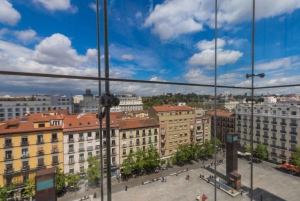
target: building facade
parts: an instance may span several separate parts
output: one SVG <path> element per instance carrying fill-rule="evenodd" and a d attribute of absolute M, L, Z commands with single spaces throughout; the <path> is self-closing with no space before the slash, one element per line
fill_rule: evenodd
<path fill-rule="evenodd" d="M 193 126 L 191 121 L 191 143 L 196 142 L 194 143 L 202 144 L 205 142 L 210 140 L 211 136 L 211 116 L 207 115 L 207 111 L 202 109 L 203 108 L 196 108 L 198 109 L 194 109 L 193 112 L 195 116 L 195 121 Z"/>
<path fill-rule="evenodd" d="M 192 110 L 189 106 L 178 106 L 164 105 L 162 106 L 154 106 L 149 109 L 149 117 L 155 119 L 159 122 L 160 126 L 160 144 L 161 150 L 160 155 L 162 159 L 168 159 L 173 154 L 177 151 L 178 145 L 192 142 L 191 141 L 191 121 L 194 125 L 195 116 Z"/>
<path fill-rule="evenodd" d="M 292 103 L 279 103 L 273 104 L 267 103 L 269 104 L 255 104 L 253 114 L 254 112 L 253 120 L 254 125 L 253 136 L 254 148 L 260 143 L 267 146 L 268 155 L 268 159 L 274 162 L 288 162 L 290 159 L 293 150 L 300 140 L 297 134 L 299 129 L 298 125 L 300 122 L 300 115 L 299 111 L 300 109 L 300 105 Z M 242 104 L 237 106 L 236 117 L 236 130 L 239 136 L 240 141 L 240 145 L 245 146 L 246 144 L 250 144 L 251 134 L 251 104 Z"/>
<path fill-rule="evenodd" d="M 216 136 L 222 143 L 224 146 L 226 143 L 226 137 L 227 133 L 235 133 L 235 113 L 233 112 L 225 111 L 221 110 L 217 110 L 217 114 L 216 112 L 217 118 L 217 131 Z M 211 132 L 214 133 L 214 111 L 210 109 L 209 114 L 212 116 L 211 121 Z"/>
<path fill-rule="evenodd" d="M 63 138 L 62 127 L 63 121 L 65 114 L 57 112 L 47 112 L 43 113 L 26 115 L 21 118 L 9 120 L 0 123 L 0 167 L 0 186 L 3 186 L 13 184 L 16 188 L 23 189 L 27 180 L 28 179 L 34 179 L 36 172 L 40 169 L 54 167 L 58 167 L 63 168 L 63 149 L 62 136 Z"/>
<path fill-rule="evenodd" d="M 128 155 L 129 153 L 133 153 L 139 151 L 146 151 L 149 146 L 153 145 L 154 148 L 159 152 L 159 124 L 155 119 L 149 118 L 151 119 L 145 118 L 132 118 L 134 119 L 119 120 L 120 138 L 120 143 L 119 141 L 120 147 L 120 163 L 122 164 Z"/>
<path fill-rule="evenodd" d="M 84 113 L 76 115 L 68 115 L 64 120 L 63 136 L 64 158 L 64 173 L 79 174 L 84 175 L 88 167 L 88 163 L 87 159 L 92 156 L 103 157 L 103 162 L 104 172 L 106 172 L 107 161 L 106 156 L 106 137 L 107 137 L 105 128 L 106 128 L 105 118 L 103 119 L 102 142 L 103 146 L 102 153 L 103 151 L 103 156 L 100 155 L 100 145 L 99 120 L 97 119 L 95 114 L 87 113 Z M 110 125 L 111 129 L 111 161 L 112 173 L 113 175 L 117 174 L 118 167 L 119 163 L 119 132 L 118 123 L 115 117 L 112 115 L 110 115 L 111 121 Z"/>
<path fill-rule="evenodd" d="M 43 112 L 54 109 L 61 110 L 68 110 L 69 113 L 73 113 L 73 101 L 72 97 L 62 96 L 57 95 L 53 96 L 47 95 L 36 95 L 31 98 L 10 98 L 0 99 L 0 122 L 9 119 L 19 118 L 26 114 L 30 114 Z"/>

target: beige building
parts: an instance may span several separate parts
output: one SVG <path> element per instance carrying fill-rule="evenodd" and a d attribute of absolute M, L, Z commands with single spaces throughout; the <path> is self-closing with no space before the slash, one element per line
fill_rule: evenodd
<path fill-rule="evenodd" d="M 202 144 L 206 141 L 210 140 L 211 136 L 211 116 L 207 115 L 207 111 L 202 109 L 203 108 L 200 108 L 193 110 L 193 112 L 195 116 L 195 120 L 194 122 L 190 122 L 191 132 L 191 142 L 195 142 L 201 144 Z"/>
<path fill-rule="evenodd" d="M 176 152 L 179 144 L 190 143 L 191 141 L 191 125 L 194 125 L 195 116 L 192 110 L 189 106 L 178 106 L 164 105 L 162 106 L 154 106 L 149 109 L 149 117 L 154 118 L 159 122 L 160 126 L 160 130 L 161 136 L 160 140 L 161 148 L 161 159 L 165 159 L 169 158 L 172 154 Z"/>
<path fill-rule="evenodd" d="M 159 123 L 155 119 L 149 118 L 151 119 L 145 118 L 135 118 L 129 119 L 119 120 L 120 138 L 119 148 L 120 150 L 120 164 L 122 164 L 128 155 L 129 153 L 133 153 L 139 150 L 143 150 L 144 151 L 152 144 L 159 153 L 160 144 L 159 146 Z"/>
<path fill-rule="evenodd" d="M 274 104 L 258 104 L 254 105 L 254 117 L 253 115 L 254 127 L 253 135 L 254 148 L 260 143 L 267 146 L 268 155 L 268 159 L 274 162 L 288 162 L 290 159 L 292 151 L 300 140 L 299 135 L 297 135 L 298 130 L 298 123 L 300 123 L 300 111 L 299 113 L 300 106 L 296 104 L 280 103 Z M 236 131 L 240 140 L 240 144 L 243 146 L 250 144 L 251 134 L 251 104 L 242 104 L 237 106 L 236 115 Z"/>

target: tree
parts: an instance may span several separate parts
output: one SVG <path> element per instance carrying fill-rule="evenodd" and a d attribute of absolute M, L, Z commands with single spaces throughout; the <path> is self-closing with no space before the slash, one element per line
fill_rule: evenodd
<path fill-rule="evenodd" d="M 248 144 L 247 144 L 244 146 L 246 150 L 245 152 L 250 153 L 251 153 L 251 146 Z"/>
<path fill-rule="evenodd" d="M 97 184 L 99 179 L 100 179 L 101 175 L 100 174 L 100 163 L 96 156 L 92 156 L 88 158 L 88 166 L 87 173 L 86 177 L 87 177 L 89 183 L 93 184 Z"/>
<path fill-rule="evenodd" d="M 291 156 L 291 164 L 292 164 L 298 167 L 299 169 L 300 167 L 300 147 L 298 146 L 296 146 L 293 151 L 292 155 Z"/>
<path fill-rule="evenodd" d="M 67 182 L 68 186 L 74 186 L 76 188 L 78 185 L 80 181 L 79 175 L 71 174 L 69 173 L 65 175 L 65 181 Z"/>
<path fill-rule="evenodd" d="M 26 181 L 24 193 L 24 197 L 30 199 L 35 195 L 35 180 L 33 179 L 29 179 Z"/>
<path fill-rule="evenodd" d="M 258 144 L 255 150 L 255 156 L 260 159 L 262 160 L 266 158 L 267 156 L 267 148 L 266 146 L 262 144 Z"/>
<path fill-rule="evenodd" d="M 64 173 L 63 173 L 61 168 L 57 167 L 56 170 L 56 188 L 57 192 L 61 191 L 65 187 L 66 177 Z"/>
<path fill-rule="evenodd" d="M 222 142 L 218 139 L 216 137 L 216 145 L 218 148 L 221 148 L 222 144 Z M 213 137 L 212 136 L 210 142 L 213 146 L 214 144 L 214 140 L 215 138 Z"/>
<path fill-rule="evenodd" d="M 9 193 L 7 193 L 15 188 L 13 185 L 11 185 L 7 187 L 7 186 L 0 187 L 0 201 L 6 201 L 9 197 Z"/>
<path fill-rule="evenodd" d="M 125 160 L 124 160 L 122 165 L 124 166 L 123 173 L 124 174 L 125 174 L 127 180 L 127 175 L 130 175 L 132 172 L 133 167 L 134 169 L 135 164 L 134 153 L 129 153 L 129 154 Z"/>
<path fill-rule="evenodd" d="M 157 166 L 159 165 L 159 154 L 155 149 L 153 145 L 151 144 L 147 150 L 146 154 L 145 155 L 145 159 L 144 159 L 146 163 L 145 164 L 145 168 L 149 170 L 153 169 Z"/>
<path fill-rule="evenodd" d="M 214 154 L 214 148 L 212 144 L 211 145 L 210 141 L 206 141 L 205 143 L 204 141 L 203 148 L 203 152 L 205 156 L 212 155 Z"/>

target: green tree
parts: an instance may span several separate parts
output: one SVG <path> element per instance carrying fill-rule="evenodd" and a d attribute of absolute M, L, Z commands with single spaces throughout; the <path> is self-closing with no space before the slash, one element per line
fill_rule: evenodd
<path fill-rule="evenodd" d="M 211 145 L 210 141 L 206 141 L 205 143 L 204 141 L 203 148 L 203 152 L 205 156 L 212 155 L 214 154 L 214 148 L 212 144 Z"/>
<path fill-rule="evenodd" d="M 291 156 L 291 164 L 295 165 L 296 167 L 300 168 L 300 147 L 298 146 L 297 145 L 293 151 L 292 155 Z"/>
<path fill-rule="evenodd" d="M 73 174 L 68 173 L 68 174 L 65 175 L 65 182 L 67 182 L 68 186 L 74 186 L 76 188 L 79 184 L 80 180 L 79 175 Z"/>
<path fill-rule="evenodd" d="M 262 144 L 258 144 L 255 150 L 255 156 L 260 159 L 262 160 L 266 158 L 267 156 L 267 148 L 266 146 Z"/>
<path fill-rule="evenodd" d="M 26 181 L 24 193 L 24 197 L 30 199 L 35 195 L 35 180 L 33 179 L 29 179 Z"/>
<path fill-rule="evenodd" d="M 8 192 L 14 189 L 16 187 L 12 185 L 9 186 L 8 187 L 6 186 L 0 187 L 0 201 L 6 201 L 9 197 L 9 196 Z"/>
<path fill-rule="evenodd" d="M 56 189 L 58 192 L 62 190 L 65 186 L 66 178 L 64 173 L 63 173 L 61 168 L 57 167 L 56 170 Z"/>
<path fill-rule="evenodd" d="M 99 179 L 100 179 L 101 175 L 100 174 L 100 162 L 97 158 L 96 156 L 92 156 L 88 158 L 88 168 L 86 174 L 87 172 L 86 176 L 88 180 L 89 183 L 93 184 L 97 184 Z"/>
<path fill-rule="evenodd" d="M 244 146 L 247 153 L 251 153 L 251 146 L 248 144 L 247 144 Z"/>
<path fill-rule="evenodd" d="M 145 156 L 144 161 L 145 159 L 145 168 L 149 170 L 151 170 L 155 168 L 155 167 L 159 165 L 159 154 L 155 149 L 153 145 L 151 144 L 147 150 Z"/>
<path fill-rule="evenodd" d="M 129 176 L 132 172 L 133 167 L 134 168 L 136 164 L 135 162 L 134 153 L 129 153 L 129 154 L 125 160 L 124 160 L 122 165 L 124 166 L 123 173 L 124 175 L 125 173 L 126 179 L 128 174 Z"/>
<path fill-rule="evenodd" d="M 221 148 L 222 144 L 222 142 L 218 139 L 216 137 L 216 145 L 218 148 Z M 215 138 L 213 137 L 212 136 L 210 142 L 213 146 L 214 144 L 214 140 Z"/>

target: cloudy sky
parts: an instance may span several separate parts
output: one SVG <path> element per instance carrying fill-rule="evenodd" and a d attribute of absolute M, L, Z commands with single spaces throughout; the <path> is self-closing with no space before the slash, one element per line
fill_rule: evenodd
<path fill-rule="evenodd" d="M 121 0 L 109 0 L 109 37 L 110 77 L 149 80 L 205 84 L 214 84 L 214 29 L 214 1 L 200 0 L 148 0 L 143 1 Z M 0 0 L 0 70 L 71 75 L 97 76 L 96 10 L 95 1 L 69 0 Z M 300 79 L 300 22 L 300 0 L 263 0 L 256 1 L 255 20 L 255 73 L 266 73 L 265 79 L 255 79 L 255 86 L 264 86 L 290 84 L 298 84 Z M 251 73 L 251 42 L 252 0 L 221 0 L 218 6 L 218 31 L 217 46 L 218 84 L 229 86 L 251 86 L 251 82 L 245 78 L 245 74 Z M 9 94 L 13 96 L 41 93 L 82 94 L 86 88 L 92 88 L 95 94 L 97 90 L 97 82 L 60 79 L 17 77 L 0 75 L 1 84 L 0 89 L 0 96 Z M 165 92 L 181 93 L 194 92 L 199 94 L 212 93 L 213 88 L 123 83 L 111 83 L 111 92 L 117 93 L 123 92 L 141 95 L 153 95 Z M 300 92 L 298 88 L 268 90 L 276 93 Z M 219 93 L 240 93 L 241 91 L 228 89 L 218 89 Z M 103 55 L 103 33 L 101 39 L 101 55 Z M 102 10 L 100 7 L 101 19 L 101 26 L 103 25 Z"/>

